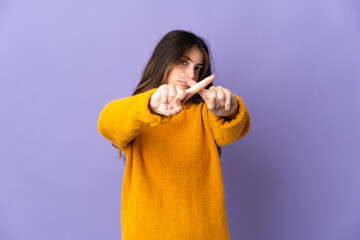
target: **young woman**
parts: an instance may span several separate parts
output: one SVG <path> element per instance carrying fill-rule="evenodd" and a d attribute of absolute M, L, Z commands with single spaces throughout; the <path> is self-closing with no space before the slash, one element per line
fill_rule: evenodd
<path fill-rule="evenodd" d="M 168 239 L 212 239 L 221 240 L 230 239 L 226 216 L 225 199 L 220 159 L 220 147 L 231 143 L 245 136 L 250 128 L 250 118 L 246 107 L 241 99 L 229 90 L 220 86 L 215 87 L 212 83 L 215 78 L 211 73 L 210 59 L 208 47 L 202 39 L 190 32 L 176 30 L 170 32 L 163 37 L 156 47 L 145 69 L 133 96 L 112 101 L 105 106 L 100 115 L 98 125 L 100 133 L 126 155 L 126 164 L 122 186 L 121 218 L 122 238 L 126 240 L 147 239 Z"/>

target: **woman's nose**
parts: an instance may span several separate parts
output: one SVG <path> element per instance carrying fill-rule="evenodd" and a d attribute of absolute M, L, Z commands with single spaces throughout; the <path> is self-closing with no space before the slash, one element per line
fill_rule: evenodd
<path fill-rule="evenodd" d="M 194 69 L 190 68 L 188 68 L 186 72 L 186 74 L 189 78 L 194 79 Z"/>

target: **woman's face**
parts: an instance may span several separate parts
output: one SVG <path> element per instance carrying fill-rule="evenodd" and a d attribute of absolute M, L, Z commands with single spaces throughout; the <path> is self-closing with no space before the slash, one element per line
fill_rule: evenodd
<path fill-rule="evenodd" d="M 197 82 L 198 81 L 204 66 L 203 59 L 203 55 L 201 51 L 197 47 L 193 47 L 186 56 L 184 56 L 175 63 L 174 64 L 169 71 L 166 83 L 169 84 L 173 84 L 181 87 L 185 89 L 191 87 L 187 82 L 189 78 Z M 182 72 L 187 78 L 180 76 Z"/>

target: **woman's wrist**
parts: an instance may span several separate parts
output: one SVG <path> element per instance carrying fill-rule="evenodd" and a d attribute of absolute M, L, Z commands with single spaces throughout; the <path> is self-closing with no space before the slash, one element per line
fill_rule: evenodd
<path fill-rule="evenodd" d="M 238 112 L 239 106 L 240 105 L 238 105 L 233 113 L 229 114 L 228 116 L 224 116 L 224 118 L 228 119 L 226 120 L 231 120 L 235 118 L 236 118 L 237 115 L 239 111 Z"/>
<path fill-rule="evenodd" d="M 161 116 L 163 116 L 161 114 L 157 113 L 155 108 L 152 107 L 150 103 L 149 103 L 148 107 L 151 113 L 154 114 Z"/>

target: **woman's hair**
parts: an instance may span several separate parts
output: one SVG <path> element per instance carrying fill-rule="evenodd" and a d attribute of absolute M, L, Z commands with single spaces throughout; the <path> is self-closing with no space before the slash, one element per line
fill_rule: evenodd
<path fill-rule="evenodd" d="M 167 77 L 170 70 L 180 59 L 188 54 L 193 47 L 197 48 L 202 52 L 204 67 L 200 74 L 199 81 L 211 75 L 211 55 L 208 47 L 204 40 L 194 34 L 193 33 L 181 30 L 174 30 L 167 33 L 160 41 L 155 48 L 150 59 L 147 64 L 144 70 L 140 81 L 132 95 L 143 93 L 154 88 L 157 88 L 166 83 Z M 195 94 L 192 98 L 192 101 L 199 103 L 204 101 L 199 94 Z M 123 152 L 113 144 L 113 146 L 117 148 L 121 157 Z M 205 88 L 207 89 L 212 86 L 212 82 Z M 218 147 L 219 156 L 222 148 Z M 124 162 L 126 163 L 125 155 L 124 157 Z"/>

